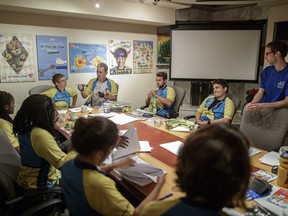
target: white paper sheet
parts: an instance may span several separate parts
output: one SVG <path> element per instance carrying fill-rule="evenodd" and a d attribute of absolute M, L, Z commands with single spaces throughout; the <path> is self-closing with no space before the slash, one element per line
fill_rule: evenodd
<path fill-rule="evenodd" d="M 68 110 L 71 112 L 81 112 L 81 107 L 78 107 L 74 108 L 69 108 Z M 95 110 L 93 108 L 87 107 L 87 111 L 89 112 Z"/>
<path fill-rule="evenodd" d="M 114 112 L 109 112 L 111 113 L 102 113 L 92 114 L 88 114 L 89 119 L 91 117 L 100 117 L 98 116 L 102 117 L 109 118 L 114 116 L 118 114 Z"/>
<path fill-rule="evenodd" d="M 160 146 L 166 149 L 176 155 L 178 155 L 179 150 L 182 146 L 184 144 L 180 141 L 176 141 L 168 143 L 160 144 Z"/>
<path fill-rule="evenodd" d="M 266 164 L 266 165 L 275 166 L 273 165 L 277 165 L 281 164 L 279 162 L 279 157 L 280 157 L 279 153 L 272 151 L 266 154 L 258 160 L 262 161 L 260 162 Z"/>
<path fill-rule="evenodd" d="M 131 117 L 124 114 L 118 114 L 114 116 L 109 119 L 115 123 L 115 124 L 122 125 L 132 122 L 137 120 L 137 118 Z"/>
<path fill-rule="evenodd" d="M 137 152 L 151 152 L 152 148 L 149 143 L 149 141 L 139 141 L 140 145 L 140 150 Z"/>
<path fill-rule="evenodd" d="M 261 152 L 261 151 L 255 148 L 251 147 L 249 149 L 249 156 L 251 157 Z"/>
<path fill-rule="evenodd" d="M 190 132 L 189 128 L 180 126 L 178 126 L 170 130 L 173 131 L 186 132 Z"/>

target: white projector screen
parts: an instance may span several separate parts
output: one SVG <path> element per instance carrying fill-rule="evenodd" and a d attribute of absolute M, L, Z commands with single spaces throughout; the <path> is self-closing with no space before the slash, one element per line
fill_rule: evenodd
<path fill-rule="evenodd" d="M 261 38 L 261 30 L 244 30 L 171 30 L 171 57 L 170 80 L 212 80 L 218 78 L 222 78 L 231 81 L 247 81 L 254 82 L 258 80 L 258 59 L 260 50 Z"/>

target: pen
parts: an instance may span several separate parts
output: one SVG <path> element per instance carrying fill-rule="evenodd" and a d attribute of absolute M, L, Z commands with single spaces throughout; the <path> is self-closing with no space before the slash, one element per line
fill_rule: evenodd
<path fill-rule="evenodd" d="M 168 198 L 174 195 L 172 194 L 174 193 L 170 193 L 166 195 L 161 198 L 159 198 L 159 200 L 163 200 Z"/>

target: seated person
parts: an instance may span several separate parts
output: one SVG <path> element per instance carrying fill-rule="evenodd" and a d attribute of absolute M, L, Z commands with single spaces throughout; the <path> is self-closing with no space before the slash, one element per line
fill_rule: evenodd
<path fill-rule="evenodd" d="M 176 94 L 173 88 L 169 86 L 167 86 L 167 73 L 163 72 L 158 72 L 156 75 L 156 82 L 158 89 L 152 90 L 149 92 L 146 101 L 146 106 L 148 106 L 148 111 L 154 113 L 158 114 L 157 115 L 169 118 L 173 117 L 174 107 L 174 105 Z"/>
<path fill-rule="evenodd" d="M 72 146 L 78 153 L 75 159 L 65 163 L 62 168 L 62 185 L 64 194 L 64 198 L 71 215 L 137 215 L 142 207 L 146 205 L 149 201 L 156 199 L 164 183 L 164 176 L 158 177 L 158 182 L 153 190 L 142 202 L 136 209 L 125 199 L 117 189 L 114 181 L 102 173 L 103 167 L 98 167 L 109 155 L 117 143 L 119 138 L 117 126 L 110 119 L 99 117 L 87 119 L 81 118 L 76 122 L 73 133 L 71 138 Z M 124 160 L 115 164 L 105 166 L 105 171 L 108 172 L 117 167 L 125 167 L 133 165 L 134 161 L 132 159 Z"/>
<path fill-rule="evenodd" d="M 9 93 L 4 91 L 0 91 L 0 126 L 8 137 L 12 145 L 16 150 L 19 154 L 20 152 L 18 138 L 14 136 L 13 131 L 13 121 L 11 117 L 9 115 L 14 113 L 15 103 L 14 97 Z"/>
<path fill-rule="evenodd" d="M 32 95 L 25 99 L 15 117 L 13 127 L 14 133 L 17 134 L 19 140 L 21 152 L 21 161 L 20 170 L 18 176 L 18 184 L 25 189 L 45 189 L 50 188 L 58 184 L 61 176 L 59 170 L 63 165 L 66 155 L 58 146 L 54 136 L 55 136 L 54 124 L 57 120 L 56 114 L 57 112 L 54 107 L 52 99 L 45 95 L 35 94 L 37 95 Z"/>
<path fill-rule="evenodd" d="M 46 95 L 51 98 L 55 103 L 56 110 L 67 109 L 70 107 L 75 107 L 77 99 L 77 93 L 74 89 L 67 87 L 67 80 L 63 74 L 58 73 L 53 75 L 52 80 L 55 86 L 55 88 L 52 88 L 42 93 L 42 94 Z M 71 102 L 71 96 L 72 98 L 72 105 Z"/>
<path fill-rule="evenodd" d="M 88 83 L 87 87 L 85 89 L 85 85 L 81 84 L 78 85 L 78 88 L 81 92 L 81 94 L 83 98 L 87 98 L 88 96 L 87 102 L 84 104 L 87 105 L 91 104 L 91 106 L 99 106 L 103 103 L 108 100 L 112 101 L 116 101 L 117 99 L 117 90 L 116 83 L 112 80 L 106 77 L 107 76 L 108 66 L 104 63 L 99 63 L 97 67 L 97 78 L 91 79 Z"/>
<path fill-rule="evenodd" d="M 268 62 L 270 66 L 266 67 L 261 74 L 260 86 L 259 90 L 251 102 L 246 105 L 246 111 L 256 111 L 263 108 L 281 108 L 288 107 L 288 66 L 285 60 L 288 50 L 288 44 L 284 41 L 272 41 L 266 45 L 265 50 L 265 58 L 267 62 Z"/>
<path fill-rule="evenodd" d="M 249 140 L 232 126 L 227 124 L 216 124 L 204 127 L 189 135 L 179 153 L 176 171 L 177 177 L 176 181 L 181 189 L 186 195 L 185 197 L 173 200 L 158 201 L 154 201 L 145 206 L 142 210 L 140 215 L 144 216 L 159 215 L 169 215 L 173 216 L 184 215 L 227 215 L 220 211 L 224 207 L 245 207 L 245 199 L 250 177 Z"/>
<path fill-rule="evenodd" d="M 217 79 L 213 81 L 213 96 L 209 96 L 202 102 L 200 106 L 196 112 L 196 123 L 200 126 L 207 124 L 211 124 L 223 122 L 221 123 L 230 123 L 234 114 L 235 110 L 235 107 L 233 102 L 227 95 L 228 90 L 228 86 L 227 82 L 223 79 Z"/>

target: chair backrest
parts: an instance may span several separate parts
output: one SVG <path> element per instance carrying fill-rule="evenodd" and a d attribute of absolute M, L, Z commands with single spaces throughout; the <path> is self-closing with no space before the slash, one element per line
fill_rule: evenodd
<path fill-rule="evenodd" d="M 42 85 L 34 87 L 29 90 L 29 95 L 40 94 L 54 87 L 55 86 L 47 85 Z"/>
<path fill-rule="evenodd" d="M 282 108 L 278 109 L 272 108 L 267 108 L 254 112 L 249 112 L 244 108 L 240 126 L 240 130 L 254 143 L 256 147 L 268 151 L 281 147 L 284 143 L 285 138 L 288 131 L 288 108 Z"/>
<path fill-rule="evenodd" d="M 226 95 L 231 99 L 234 105 L 235 109 L 235 110 L 232 117 L 231 122 L 232 124 L 232 121 L 237 111 L 240 107 L 241 105 L 241 101 L 239 97 L 231 95 L 231 94 Z"/>
<path fill-rule="evenodd" d="M 174 111 L 176 114 L 180 114 L 179 113 L 180 106 L 181 106 L 185 96 L 186 92 L 187 91 L 183 90 L 185 89 L 179 86 L 171 86 L 174 90 L 176 94 L 175 102 L 174 107 Z"/>
<path fill-rule="evenodd" d="M 17 195 L 16 189 L 18 188 L 17 183 L 17 178 L 19 171 L 20 163 L 20 156 L 13 146 L 12 145 L 9 139 L 5 133 L 1 128 L 0 130 L 0 150 L 1 148 L 0 155 L 0 187 L 1 193 L 5 193 L 5 196 L 7 200 L 11 200 L 15 198 Z"/>

